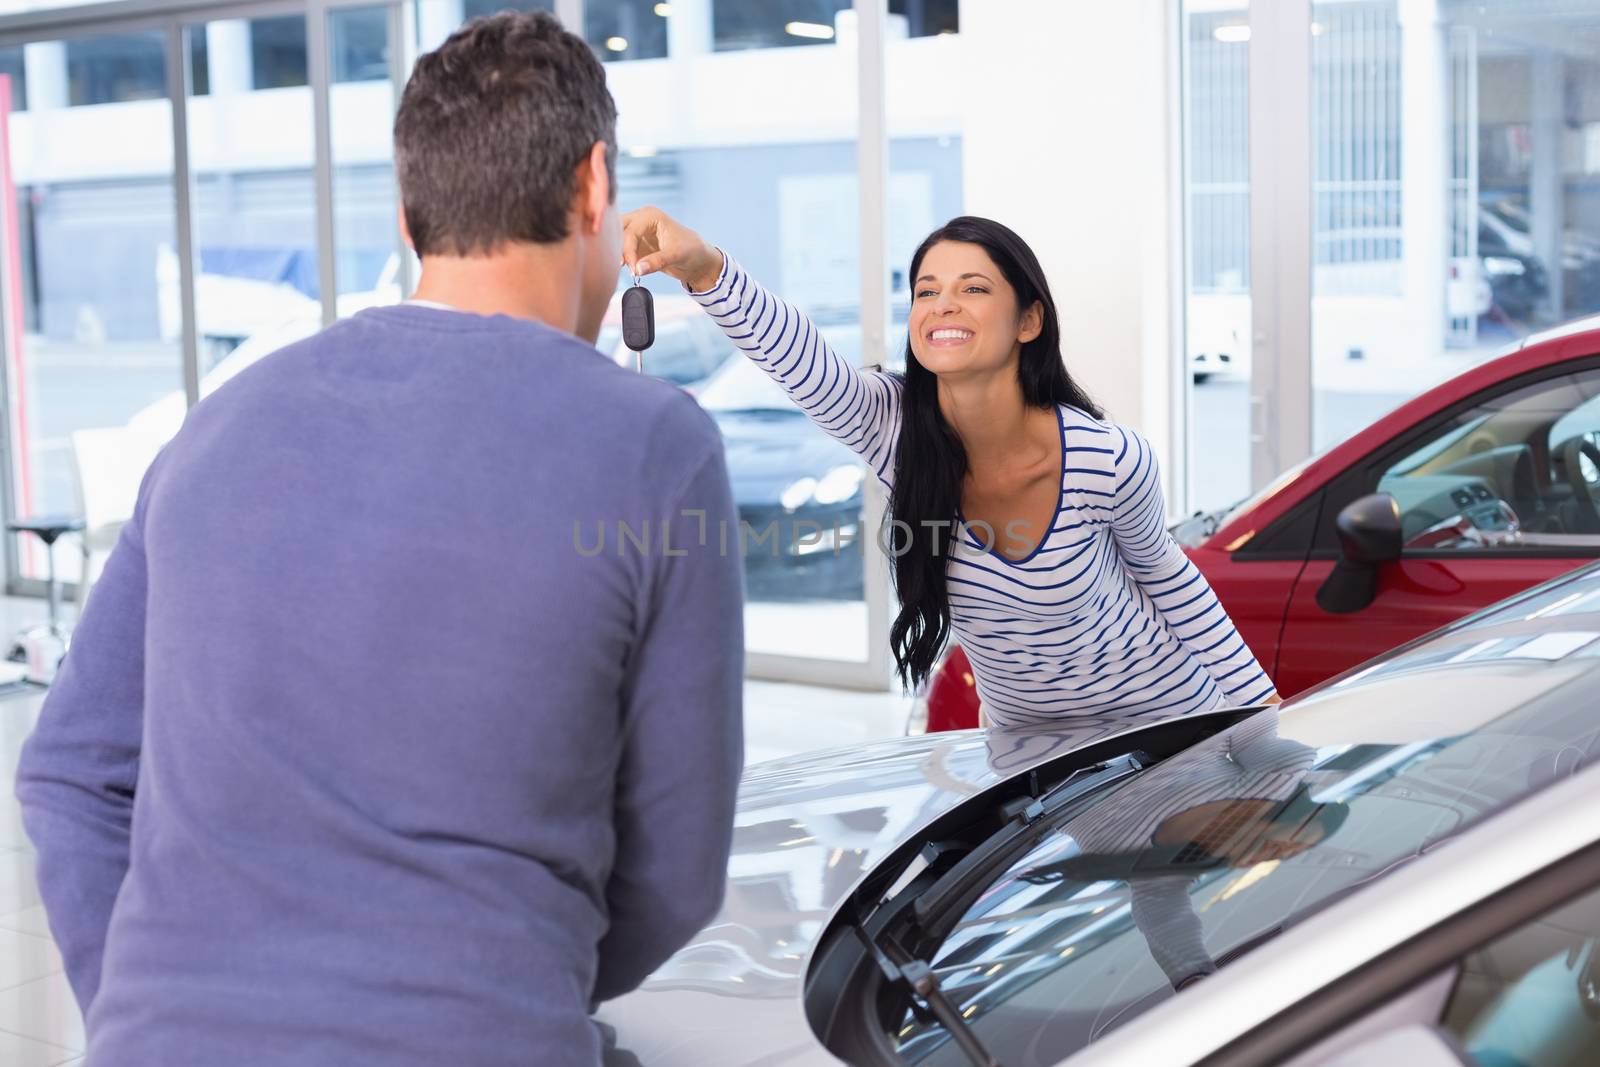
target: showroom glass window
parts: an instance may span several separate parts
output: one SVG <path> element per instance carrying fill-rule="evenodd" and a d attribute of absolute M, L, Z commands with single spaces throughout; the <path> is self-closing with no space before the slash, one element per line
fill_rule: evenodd
<path fill-rule="evenodd" d="M 186 26 L 192 80 L 203 83 L 204 93 L 192 84 L 187 116 L 196 262 L 195 305 L 202 398 L 248 362 L 316 331 L 321 323 L 313 170 L 312 99 L 306 80 L 305 16 L 290 16 L 265 20 L 219 20 Z M 182 420 L 182 397 L 174 397 L 156 428 L 164 438 L 176 432 Z"/>
<path fill-rule="evenodd" d="M 0 48 L 0 75 L 5 75 L 10 79 L 11 93 L 11 107 L 13 112 L 27 110 L 27 92 L 25 72 L 25 52 L 22 46 Z"/>
<path fill-rule="evenodd" d="M 729 0 L 708 0 L 712 3 L 715 50 L 722 51 L 792 47 L 827 43 L 853 33 L 854 19 L 852 0 L 779 0 L 760 4 Z M 958 0 L 888 0 L 889 36 L 919 37 L 959 31 Z"/>
<path fill-rule="evenodd" d="M 163 41 L 158 34 L 72 39 L 64 44 L 69 106 L 95 105 L 164 98 L 166 94 L 166 78 Z"/>
<path fill-rule="evenodd" d="M 693 17 L 696 9 L 710 0 L 679 0 L 675 3 L 658 0 L 586 0 L 584 7 L 584 36 L 599 56 L 606 62 L 662 58 L 668 55 L 669 39 L 669 21 L 676 14 L 681 19 Z"/>
<path fill-rule="evenodd" d="M 730 5 L 700 0 L 674 0 L 664 19 L 669 42 L 667 62 L 630 62 L 627 53 L 607 64 L 608 81 L 619 110 L 618 207 L 624 212 L 652 203 L 678 218 L 736 258 L 753 278 L 809 315 L 830 344 L 853 363 L 861 359 L 856 57 L 853 50 L 822 39 L 812 48 L 774 53 L 747 49 L 721 56 L 715 21 L 730 9 L 755 11 L 783 5 Z M 745 562 L 747 647 L 753 652 L 863 663 L 869 654 L 864 579 L 864 468 L 855 455 L 825 434 L 714 326 L 674 280 L 658 275 L 646 281 L 655 294 L 657 343 L 643 358 L 644 370 L 695 393 L 724 433 L 736 506 L 751 535 L 732 530 L 731 543 L 742 542 Z M 716 108 L 679 108 L 673 90 L 691 70 L 734 88 Z M 632 357 L 620 344 L 615 300 L 598 344 L 605 354 L 631 367 Z M 827 92 L 795 93 L 796 83 L 826 85 Z M 605 3 L 593 12 L 620 10 L 624 6 Z M 618 292 L 632 280 L 620 271 Z"/>
<path fill-rule="evenodd" d="M 1192 1 L 1185 4 L 1182 26 L 1185 264 L 1183 372 L 1189 382 L 1190 441 L 1205 445 L 1189 449 L 1191 503 L 1207 511 L 1235 504 L 1250 493 L 1251 349 L 1249 127 L 1249 6 L 1245 3 L 1222 5 Z"/>
<path fill-rule="evenodd" d="M 391 86 L 391 57 L 399 53 L 413 62 L 417 54 L 434 49 L 468 19 L 508 9 L 551 11 L 553 0 L 424 0 L 402 6 L 399 22 L 391 19 L 391 5 L 339 8 L 328 13 L 331 70 L 330 111 L 334 173 L 335 272 L 338 316 L 343 318 L 365 307 L 398 302 L 415 283 L 416 262 L 400 238 L 397 222 L 400 201 L 393 168 L 392 124 L 397 101 Z M 398 24 L 403 39 L 392 38 Z"/>
<path fill-rule="evenodd" d="M 1314 226 L 1313 317 L 1314 447 L 1319 449 L 1350 434 L 1405 399 L 1495 354 L 1534 331 L 1600 309 L 1600 67 L 1591 42 L 1600 29 L 1600 0 L 1536 6 L 1512 0 L 1330 0 L 1313 4 Z"/>
<path fill-rule="evenodd" d="M 182 411 L 182 349 L 177 287 L 171 108 L 166 96 L 166 45 L 160 32 L 33 42 L 19 49 L 26 68 L 26 110 L 11 115 L 8 149 L 19 197 L 5 226 L 7 258 L 19 269 L 22 297 L 21 344 L 7 380 L 13 429 L 11 514 L 85 513 L 75 466 L 99 472 L 114 494 L 131 494 L 143 473 L 140 447 L 81 432 L 106 430 L 105 438 L 126 435 L 132 422 L 175 395 Z M 58 572 L 68 582 L 79 577 L 80 546 L 66 538 L 57 546 Z M 43 551 L 26 541 L 19 543 L 20 577 L 43 577 Z"/>

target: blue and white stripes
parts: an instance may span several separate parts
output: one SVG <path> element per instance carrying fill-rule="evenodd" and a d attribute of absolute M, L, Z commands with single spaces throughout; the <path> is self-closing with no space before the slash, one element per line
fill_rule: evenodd
<path fill-rule="evenodd" d="M 996 725 L 1020 725 L 1120 708 L 1164 716 L 1262 700 L 1274 689 L 1202 576 L 1167 533 L 1158 467 L 1149 443 L 1132 430 L 1101 422 L 1072 407 L 1058 408 L 1063 447 L 1061 500 L 1050 530 L 1034 551 L 1020 560 L 1008 560 L 968 535 L 955 540 L 947 573 L 953 631 L 971 660 L 985 713 Z M 693 294 L 736 345 L 773 377 L 820 428 L 860 455 L 891 491 L 902 391 L 900 380 L 880 372 L 860 372 L 832 350 L 805 315 L 760 287 L 729 256 L 713 289 Z"/>

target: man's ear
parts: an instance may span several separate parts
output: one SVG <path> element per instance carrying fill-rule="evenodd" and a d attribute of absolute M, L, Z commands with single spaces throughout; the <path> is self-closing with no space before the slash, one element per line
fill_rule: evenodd
<path fill-rule="evenodd" d="M 599 235 L 612 202 L 612 176 L 607 162 L 608 148 L 604 141 L 597 141 L 577 167 L 578 209 L 580 224 L 589 235 Z"/>
<path fill-rule="evenodd" d="M 1041 301 L 1035 301 L 1024 313 L 1021 320 L 1018 339 L 1020 343 L 1026 344 L 1038 338 L 1042 334 L 1044 310 Z"/>

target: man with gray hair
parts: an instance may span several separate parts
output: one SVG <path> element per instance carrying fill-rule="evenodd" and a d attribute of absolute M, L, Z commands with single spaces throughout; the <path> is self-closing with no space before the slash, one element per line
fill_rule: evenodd
<path fill-rule="evenodd" d="M 633 988 L 716 912 L 722 895 L 740 762 L 743 647 L 739 560 L 701 532 L 735 517 L 716 426 L 682 391 L 616 366 L 592 347 L 620 269 L 620 229 L 614 205 L 615 108 L 594 55 L 548 15 L 507 13 L 471 22 L 416 65 L 394 127 L 405 226 L 423 264 L 416 300 L 363 312 L 251 366 L 197 407 L 153 465 L 22 758 L 17 781 L 49 921 L 87 1023 L 90 1067 L 596 1064 L 601 1053 L 591 1006 Z M 599 522 L 647 532 L 647 550 L 580 554 L 575 530 Z"/>

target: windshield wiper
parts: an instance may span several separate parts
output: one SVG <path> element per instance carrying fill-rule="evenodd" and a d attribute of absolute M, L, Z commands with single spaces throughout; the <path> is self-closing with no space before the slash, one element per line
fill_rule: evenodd
<path fill-rule="evenodd" d="M 902 986 L 920 1001 L 977 1067 L 999 1067 L 997 1060 L 982 1047 L 966 1020 L 944 992 L 930 963 L 906 950 L 895 937 L 894 930 L 901 925 L 921 938 L 938 937 L 944 922 L 930 923 L 928 918 L 953 913 L 951 902 L 977 879 L 1012 856 L 1020 835 L 1039 834 L 1048 820 L 1088 794 L 1135 774 L 1154 760 L 1145 752 L 1126 754 L 1078 769 L 1040 795 L 1036 777 L 1029 775 L 1034 788 L 1000 806 L 1004 824 L 956 862 L 950 869 L 925 887 L 917 884 L 924 879 L 913 877 L 903 889 L 878 905 L 877 935 L 870 933 L 865 915 L 857 914 L 852 927 L 888 981 Z M 929 843 L 936 854 L 960 847 L 953 842 Z"/>
<path fill-rule="evenodd" d="M 1012 801 L 1005 810 L 1009 817 L 1006 825 L 969 852 L 925 890 L 921 891 L 913 902 L 912 911 L 918 924 L 926 933 L 934 933 L 938 924 L 929 923 L 931 919 L 947 911 L 953 898 L 965 892 L 971 881 L 1009 856 L 1019 835 L 1028 834 L 1037 823 L 1056 814 L 1064 807 L 1087 793 L 1112 784 L 1143 769 L 1146 764 L 1130 753 L 1076 771 L 1041 797 L 1025 797 Z M 1109 779 L 1104 776 L 1106 772 L 1115 772 Z"/>
<path fill-rule="evenodd" d="M 902 985 L 918 998 L 951 1036 L 959 1048 L 976 1067 L 1000 1067 L 999 1061 L 982 1045 L 970 1026 L 944 992 L 933 969 L 927 962 L 912 956 L 886 931 L 874 939 L 858 921 L 855 928 L 888 981 Z"/>

